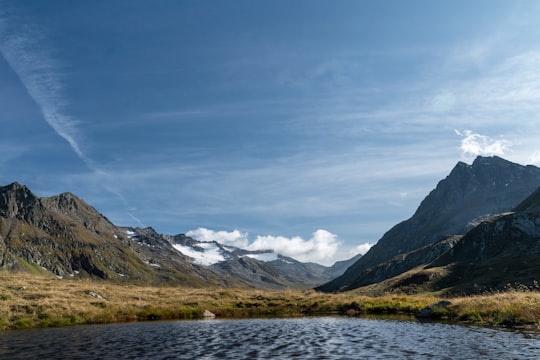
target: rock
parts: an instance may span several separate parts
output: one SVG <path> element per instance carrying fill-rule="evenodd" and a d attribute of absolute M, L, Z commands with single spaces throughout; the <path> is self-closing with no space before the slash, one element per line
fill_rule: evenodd
<path fill-rule="evenodd" d="M 441 317 L 441 310 L 447 310 L 450 305 L 452 305 L 453 304 L 449 301 L 447 300 L 443 300 L 436 303 L 426 307 L 420 310 L 415 316 L 418 318 L 437 318 Z"/>
<path fill-rule="evenodd" d="M 212 319 L 216 317 L 216 315 L 208 310 L 205 310 L 203 314 L 203 318 L 208 319 Z"/>
<path fill-rule="evenodd" d="M 94 292 L 90 291 L 88 294 L 91 296 L 100 300 L 104 300 L 106 299 L 102 296 Z"/>

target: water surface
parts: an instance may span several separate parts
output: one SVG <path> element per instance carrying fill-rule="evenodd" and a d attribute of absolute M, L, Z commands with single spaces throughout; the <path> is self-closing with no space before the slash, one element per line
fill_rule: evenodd
<path fill-rule="evenodd" d="M 422 323 L 411 321 L 381 320 L 338 317 L 318 318 L 220 320 L 161 322 L 83 326 L 67 328 L 0 332 L 0 359 L 275 359 L 451 359 L 540 359 L 540 335 L 535 333 L 522 333 L 476 327 L 469 327 L 436 323 Z"/>

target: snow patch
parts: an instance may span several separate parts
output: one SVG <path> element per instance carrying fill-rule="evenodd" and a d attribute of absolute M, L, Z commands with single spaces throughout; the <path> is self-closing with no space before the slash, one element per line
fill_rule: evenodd
<path fill-rule="evenodd" d="M 174 248 L 181 253 L 194 259 L 194 263 L 201 265 L 208 266 L 225 260 L 221 250 L 216 243 L 211 242 L 209 243 L 200 243 L 196 245 L 205 250 L 203 251 L 198 251 L 190 247 L 178 244 L 174 244 L 173 247 Z"/>
<path fill-rule="evenodd" d="M 247 254 L 244 256 L 249 257 L 260 261 L 267 262 L 273 261 L 278 259 L 278 254 L 273 252 L 271 253 L 249 254 Z"/>
<path fill-rule="evenodd" d="M 146 264 L 153 267 L 160 268 L 161 266 L 160 264 L 152 262 L 146 261 L 145 260 L 145 264 Z"/>
<path fill-rule="evenodd" d="M 128 237 L 128 238 L 132 240 L 136 240 L 137 239 L 135 235 L 135 232 L 128 230 L 126 230 L 125 233 Z"/>

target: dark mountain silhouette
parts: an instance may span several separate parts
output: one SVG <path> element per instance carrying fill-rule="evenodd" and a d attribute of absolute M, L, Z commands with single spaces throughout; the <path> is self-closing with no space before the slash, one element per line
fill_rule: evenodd
<path fill-rule="evenodd" d="M 448 269 L 448 275 L 434 284 L 435 287 L 456 293 L 468 293 L 499 289 L 503 289 L 508 286 L 525 286 L 538 288 L 538 282 L 540 278 L 540 263 L 538 259 L 540 255 L 540 188 L 530 196 L 508 213 L 499 214 L 483 222 L 470 231 L 450 250 L 428 265 L 426 269 L 442 267 Z"/>
<path fill-rule="evenodd" d="M 454 235 L 460 235 L 490 216 L 509 211 L 540 186 L 540 168 L 516 164 L 495 156 L 493 157 L 477 157 L 470 166 L 460 161 L 445 179 L 439 182 L 436 187 L 421 203 L 417 210 L 411 218 L 396 225 L 385 234 L 370 251 L 349 268 L 343 275 L 317 288 L 318 290 L 331 292 L 350 290 L 390 278 L 436 258 L 448 249 L 444 246 L 432 246 Z M 421 250 L 429 256 L 419 256 L 413 261 L 410 254 Z M 410 259 L 396 266 L 401 257 Z"/>

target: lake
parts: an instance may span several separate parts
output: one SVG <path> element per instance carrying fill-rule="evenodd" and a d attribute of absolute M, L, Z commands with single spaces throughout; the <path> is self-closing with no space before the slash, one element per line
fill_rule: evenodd
<path fill-rule="evenodd" d="M 64 328 L 0 332 L 0 359 L 275 359 L 451 359 L 540 359 L 540 334 L 530 332 L 514 332 L 477 327 L 407 321 L 336 317 L 315 317 L 313 318 L 271 319 L 213 320 L 137 323 L 83 326 Z"/>

